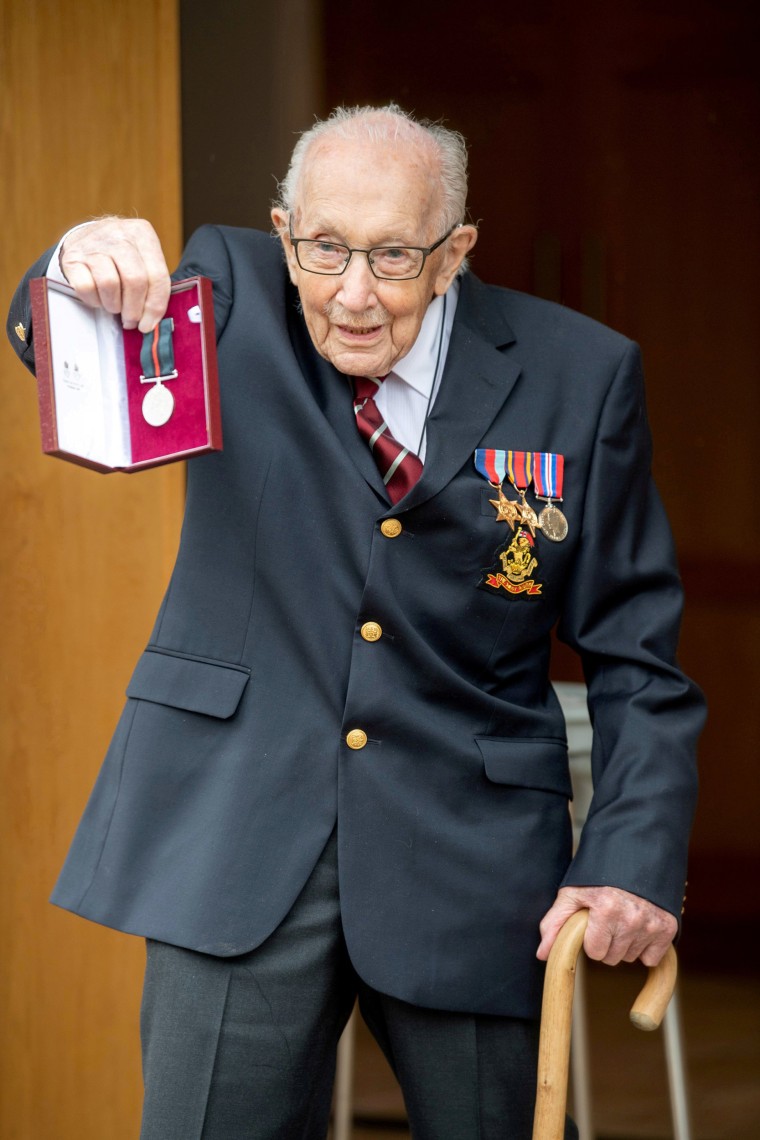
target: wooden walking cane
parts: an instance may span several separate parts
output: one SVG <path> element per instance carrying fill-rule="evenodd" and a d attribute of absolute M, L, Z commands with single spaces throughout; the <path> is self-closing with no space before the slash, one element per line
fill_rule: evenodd
<path fill-rule="evenodd" d="M 572 915 L 563 926 L 549 955 L 545 978 L 540 1032 L 537 1090 L 533 1132 L 533 1140 L 562 1140 L 564 1133 L 570 1048 L 571 1020 L 576 964 L 588 922 L 588 910 L 582 910 Z M 676 954 L 672 944 L 657 967 L 650 968 L 648 978 L 630 1012 L 631 1021 L 639 1029 L 651 1031 L 660 1025 L 675 985 L 677 969 Z"/>

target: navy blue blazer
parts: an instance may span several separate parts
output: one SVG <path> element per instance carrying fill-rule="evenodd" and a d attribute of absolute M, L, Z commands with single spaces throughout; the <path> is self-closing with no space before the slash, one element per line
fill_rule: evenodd
<path fill-rule="evenodd" d="M 427 461 L 420 482 L 394 507 L 355 428 L 348 383 L 311 345 L 276 239 L 248 230 L 206 226 L 191 239 L 176 275 L 207 274 L 214 282 L 225 450 L 190 461 L 186 514 L 177 563 L 151 638 L 129 684 L 127 704 L 53 896 L 54 902 L 100 923 L 221 956 L 253 949 L 276 927 L 300 891 L 337 820 L 343 924 L 353 964 L 370 986 L 421 1006 L 532 1017 L 538 1010 L 543 970 L 535 959 L 539 922 L 560 885 L 618 885 L 679 914 L 695 790 L 695 739 L 702 720 L 701 696 L 674 661 L 682 598 L 668 528 L 650 477 L 650 450 L 638 349 L 624 337 L 561 307 L 464 277 L 440 393 L 429 417 Z M 477 472 L 472 457 L 478 447 L 561 453 L 565 458 L 566 541 L 534 540 L 536 592 L 516 595 L 480 584 L 511 535 L 490 504 L 494 491 Z M 570 787 L 563 717 L 549 683 L 550 632 L 554 626 L 583 657 L 594 727 L 594 801 L 579 851 L 571 862 Z M 31 323 L 24 283 L 14 299 L 8 326 Z M 383 636 L 369 643 L 359 632 L 366 620 L 380 623 Z M 345 738 L 356 727 L 367 733 L 367 746 L 353 751 Z M 10 337 L 31 366 L 34 348 Z"/>

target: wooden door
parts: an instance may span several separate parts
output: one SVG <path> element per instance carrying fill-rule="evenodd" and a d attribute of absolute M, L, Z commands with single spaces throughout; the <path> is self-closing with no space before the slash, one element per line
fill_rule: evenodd
<path fill-rule="evenodd" d="M 0 1135 L 9 1140 L 132 1140 L 137 1135 L 140 1099 L 138 1004 L 144 951 L 140 942 L 68 916 L 46 901 L 107 745 L 133 661 L 144 645 L 175 554 L 183 493 L 183 471 L 177 466 L 134 476 L 103 476 L 40 454 L 34 382 L 6 345 L 0 352 L 0 465 L 2 525 L 0 534 L 2 817 L 0 821 L 2 952 Z M 177 10 L 174 0 L 133 0 L 128 4 L 82 0 L 0 1 L 0 90 L 1 96 L 0 177 L 0 287 L 4 309 L 22 270 L 72 224 L 106 212 L 145 214 L 155 222 L 171 260 L 179 251 L 180 220 Z"/>

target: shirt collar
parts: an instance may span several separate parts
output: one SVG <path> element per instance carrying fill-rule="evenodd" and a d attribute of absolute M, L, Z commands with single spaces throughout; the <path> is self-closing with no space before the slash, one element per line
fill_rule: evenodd
<path fill-rule="evenodd" d="M 437 296 L 428 306 L 418 335 L 409 352 L 394 365 L 392 372 L 425 398 L 429 397 L 435 378 L 439 344 L 441 348 L 441 366 L 445 360 L 458 299 L 460 283 L 457 277 L 444 295 Z M 445 315 L 445 326 L 441 328 Z"/>

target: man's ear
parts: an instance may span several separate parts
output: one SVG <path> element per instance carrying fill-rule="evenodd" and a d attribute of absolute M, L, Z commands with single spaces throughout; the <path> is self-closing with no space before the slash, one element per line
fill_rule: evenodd
<path fill-rule="evenodd" d="M 454 279 L 464 260 L 476 243 L 478 236 L 478 231 L 474 225 L 465 224 L 457 227 L 446 242 L 444 259 L 434 284 L 434 294 L 440 295 L 446 292 Z"/>
<path fill-rule="evenodd" d="M 290 240 L 289 225 L 289 213 L 275 206 L 271 212 L 272 223 L 282 243 L 291 281 L 295 285 L 297 285 L 297 262 L 294 248 Z"/>

